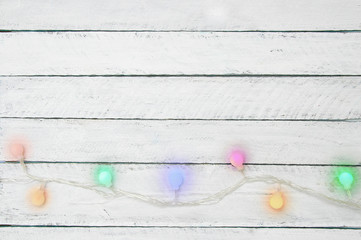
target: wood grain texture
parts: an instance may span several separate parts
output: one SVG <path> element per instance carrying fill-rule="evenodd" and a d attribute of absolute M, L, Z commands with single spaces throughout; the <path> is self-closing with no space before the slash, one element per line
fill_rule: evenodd
<path fill-rule="evenodd" d="M 29 140 L 28 161 L 67 162 L 151 162 L 226 163 L 229 151 L 235 146 L 239 146 L 247 152 L 249 163 L 316 164 L 329 164 L 338 163 L 340 157 L 345 158 L 352 164 L 361 164 L 361 133 L 361 122 L 344 122 L 260 121 L 145 121 L 125 120 L 121 121 L 111 120 L 42 120 L 0 119 L 0 155 L 2 160 L 6 159 L 7 154 L 6 147 L 13 137 L 22 136 Z"/>
<path fill-rule="evenodd" d="M 157 33 L 131 33 L 127 32 L 97 33 L 37 33 L 4 33 L 0 35 L 0 75 L 129 75 L 202 75 L 215 74 L 219 75 L 235 74 L 246 75 L 259 74 L 312 75 L 316 74 L 327 75 L 338 75 L 361 74 L 361 33 L 210 33 L 181 33 L 177 32 Z"/>
<path fill-rule="evenodd" d="M 6 236 L 6 240 L 23 240 L 25 235 L 27 240 L 50 239 L 60 239 L 75 240 L 82 239 L 95 240 L 99 239 L 106 240 L 113 240 L 121 238 L 125 240 L 132 239 L 167 240 L 171 239 L 177 236 L 177 239 L 193 239 L 198 240 L 202 239 L 217 240 L 221 240 L 225 239 L 232 240 L 261 239 L 265 240 L 276 239 L 283 239 L 284 235 L 291 239 L 298 240 L 317 240 L 325 238 L 329 240 L 350 239 L 358 239 L 361 235 L 361 230 L 327 229 L 262 229 L 252 228 L 248 229 L 232 228 L 132 228 L 134 227 L 118 228 L 111 227 L 103 228 L 63 228 L 65 227 L 44 228 L 18 227 L 14 228 L 0 228 L 0 235 Z"/>
<path fill-rule="evenodd" d="M 70 0 L 53 1 L 49 0 L 38 0 L 30 2 L 25 0 L 1 0 L 0 5 L 0 28 L 10 30 L 184 30 L 188 31 L 199 30 L 228 30 L 233 31 L 258 30 L 361 30 L 361 6 L 359 0 L 305 0 L 301 1 L 293 0 L 245 0 L 241 1 L 233 0 L 218 1 L 214 0 L 200 0 L 196 1 L 190 0 L 179 1 L 173 0 L 155 0 L 151 1 L 143 0 L 124 0 L 120 2 L 115 0 L 108 0 L 100 2 L 93 0 L 79 0 L 75 2 Z"/>
<path fill-rule="evenodd" d="M 14 225 L 44 225 L 107 226 L 214 226 L 277 227 L 361 227 L 360 221 L 361 211 L 334 204 L 294 190 L 285 186 L 281 186 L 287 197 L 287 205 L 282 212 L 273 212 L 268 208 L 267 199 L 270 193 L 278 188 L 278 184 L 254 183 L 245 185 L 215 204 L 207 205 L 183 207 L 176 206 L 170 207 L 162 207 L 124 197 L 113 199 L 107 199 L 95 192 L 85 189 L 53 183 L 47 184 L 49 200 L 45 208 L 35 209 L 29 204 L 27 197 L 28 191 L 38 183 L 28 181 L 19 164 L 0 164 L 1 186 L 0 223 Z M 116 176 L 114 188 L 150 196 L 158 199 L 172 201 L 175 196 L 166 182 L 168 166 L 133 164 L 114 165 Z M 184 170 L 184 183 L 177 196 L 178 201 L 190 201 L 203 198 L 233 185 L 242 178 L 242 174 L 230 166 L 219 166 L 201 165 L 199 166 L 178 166 Z M 339 199 L 347 199 L 347 194 L 337 191 L 331 184 L 332 180 L 330 176 L 333 170 L 329 167 L 273 166 L 247 166 L 244 173 L 248 176 L 257 176 L 272 175 L 312 189 Z M 58 178 L 70 180 L 85 184 L 93 184 L 94 164 L 29 164 L 29 173 L 46 178 Z M 356 202 L 360 197 L 360 191 L 354 191 L 351 198 Z M 19 180 L 19 184 L 7 181 Z"/>
<path fill-rule="evenodd" d="M 328 120 L 361 119 L 361 77 L 227 77 L 216 77 L 212 78 L 198 77 L 157 77 L 153 78 L 145 77 L 134 78 L 122 77 L 93 78 L 77 77 L 47 78 L 25 77 L 0 78 L 0 117 L 84 118 L 161 119 L 254 119 L 280 120 L 284 119 L 303 120 Z"/>

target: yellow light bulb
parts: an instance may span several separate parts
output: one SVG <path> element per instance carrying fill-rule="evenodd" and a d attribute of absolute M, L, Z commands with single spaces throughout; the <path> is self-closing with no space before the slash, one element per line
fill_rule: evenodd
<path fill-rule="evenodd" d="M 269 204 L 272 209 L 277 210 L 281 210 L 283 207 L 285 203 L 285 199 L 282 193 L 280 192 L 276 192 L 272 194 L 269 199 Z"/>

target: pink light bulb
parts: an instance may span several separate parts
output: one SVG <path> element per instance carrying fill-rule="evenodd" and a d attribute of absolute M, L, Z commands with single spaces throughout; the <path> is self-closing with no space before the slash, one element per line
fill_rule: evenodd
<path fill-rule="evenodd" d="M 17 159 L 19 159 L 24 158 L 25 154 L 25 148 L 23 144 L 15 142 L 10 145 L 10 152 L 13 157 Z"/>
<path fill-rule="evenodd" d="M 233 166 L 239 170 L 242 170 L 244 166 L 243 165 L 245 161 L 246 155 L 245 157 L 245 153 L 239 150 L 235 150 L 231 152 L 230 157 L 230 161 Z"/>

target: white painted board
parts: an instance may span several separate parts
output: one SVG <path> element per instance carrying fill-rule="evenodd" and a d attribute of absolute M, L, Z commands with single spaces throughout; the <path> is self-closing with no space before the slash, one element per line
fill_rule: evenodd
<path fill-rule="evenodd" d="M 283 164 L 337 164 L 343 159 L 350 164 L 360 164 L 361 127 L 361 121 L 346 122 L 304 121 L 185 121 L 173 120 L 155 121 L 133 120 L 105 120 L 7 119 L 0 119 L 0 155 L 2 160 L 9 160 L 6 147 L 14 138 L 21 137 L 28 140 L 27 159 L 31 161 L 62 162 L 175 162 L 202 163 L 228 163 L 228 153 L 235 148 L 240 148 L 247 152 L 247 159 L 248 163 Z"/>
<path fill-rule="evenodd" d="M 237 228 L 153 228 L 121 227 L 91 228 L 73 227 L 69 228 L 65 227 L 46 227 L 42 228 L 32 227 L 7 227 L 5 228 L 0 228 L 0 235 L 6 236 L 6 240 L 23 240 L 25 237 L 27 240 L 50 239 L 59 239 L 76 240 L 81 239 L 96 240 L 100 239 L 105 240 L 113 240 L 121 238 L 125 240 L 136 239 L 163 240 L 173 239 L 175 235 L 179 239 L 190 239 L 201 240 L 205 239 L 212 240 L 237 240 L 260 239 L 267 240 L 287 238 L 297 240 L 317 240 L 325 238 L 329 240 L 350 239 L 359 239 L 361 235 L 361 230 L 329 229 L 277 229 Z"/>
<path fill-rule="evenodd" d="M 181 1 L 175 0 L 124 0 L 120 1 L 114 0 L 104 0 L 100 2 L 95 0 L 62 0 L 58 1 L 44 0 L 27 1 L 23 0 L 1 0 L 0 5 L 0 29 L 13 30 L 144 30 L 151 31 L 155 30 L 172 31 L 226 31 L 246 31 L 250 30 L 279 31 L 295 30 L 300 31 L 311 30 L 315 31 L 330 30 L 361 30 L 361 6 L 359 0 L 305 0 L 301 1 L 295 0 L 275 0 L 271 1 L 265 0 L 224 0 L 220 1 L 214 0 L 185 0 Z"/>
<path fill-rule="evenodd" d="M 237 120 L 247 119 L 270 120 L 328 120 L 361 119 L 361 77 L 211 77 L 88 77 L 5 77 L 0 79 L 0 117 L 64 118 L 139 119 L 174 119 Z"/>
<path fill-rule="evenodd" d="M 82 33 L 66 32 L 46 33 L 33 32 L 29 33 L 0 33 L 0 75 L 149 75 L 285 75 L 361 75 L 361 33 L 357 32 L 347 33 L 242 33 L 182 32 L 135 32 L 90 32 Z"/>

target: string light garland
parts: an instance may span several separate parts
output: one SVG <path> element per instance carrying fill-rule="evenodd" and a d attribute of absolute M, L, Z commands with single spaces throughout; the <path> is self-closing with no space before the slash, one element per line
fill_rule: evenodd
<path fill-rule="evenodd" d="M 219 202 L 227 196 L 243 186 L 247 184 L 257 183 L 278 184 L 279 187 L 286 186 L 295 190 L 332 203 L 356 209 L 361 209 L 360 201 L 343 200 L 331 197 L 327 195 L 282 179 L 269 175 L 254 177 L 249 177 L 245 175 L 244 171 L 240 172 L 243 178 L 233 185 L 223 189 L 215 193 L 197 200 L 187 201 L 178 201 L 176 198 L 172 201 L 161 200 L 153 197 L 133 192 L 126 191 L 112 187 L 114 178 L 114 172 L 112 167 L 108 165 L 102 165 L 97 168 L 95 172 L 96 180 L 97 185 L 91 184 L 83 184 L 73 181 L 63 179 L 49 178 L 43 178 L 30 174 L 25 163 L 25 150 L 23 145 L 22 147 L 17 146 L 14 156 L 19 157 L 19 153 L 21 153 L 19 160 L 21 167 L 28 178 L 41 184 L 37 189 L 31 191 L 31 195 L 30 199 L 32 204 L 39 207 L 46 203 L 48 192 L 45 187 L 49 183 L 55 183 L 67 185 L 93 191 L 107 198 L 113 198 L 126 197 L 145 202 L 151 204 L 161 206 L 193 206 L 214 204 Z M 350 190 L 355 184 L 357 174 L 350 168 L 342 168 L 336 172 L 339 184 L 343 186 L 347 192 L 350 199 L 351 197 Z M 171 169 L 168 174 L 168 179 L 171 189 L 175 191 L 179 190 L 184 182 L 184 174 L 178 169 Z M 279 211 L 283 209 L 285 205 L 285 195 L 279 190 L 269 195 L 269 206 L 273 209 Z M 232 152 L 230 159 L 232 166 L 238 169 L 243 169 L 243 164 L 245 160 L 245 154 L 241 151 Z M 99 185 L 107 188 L 111 191 L 104 191 L 98 187 Z M 7 180 L 10 182 L 16 182 L 16 180 Z M 0 179 L 4 182 L 8 179 Z"/>

